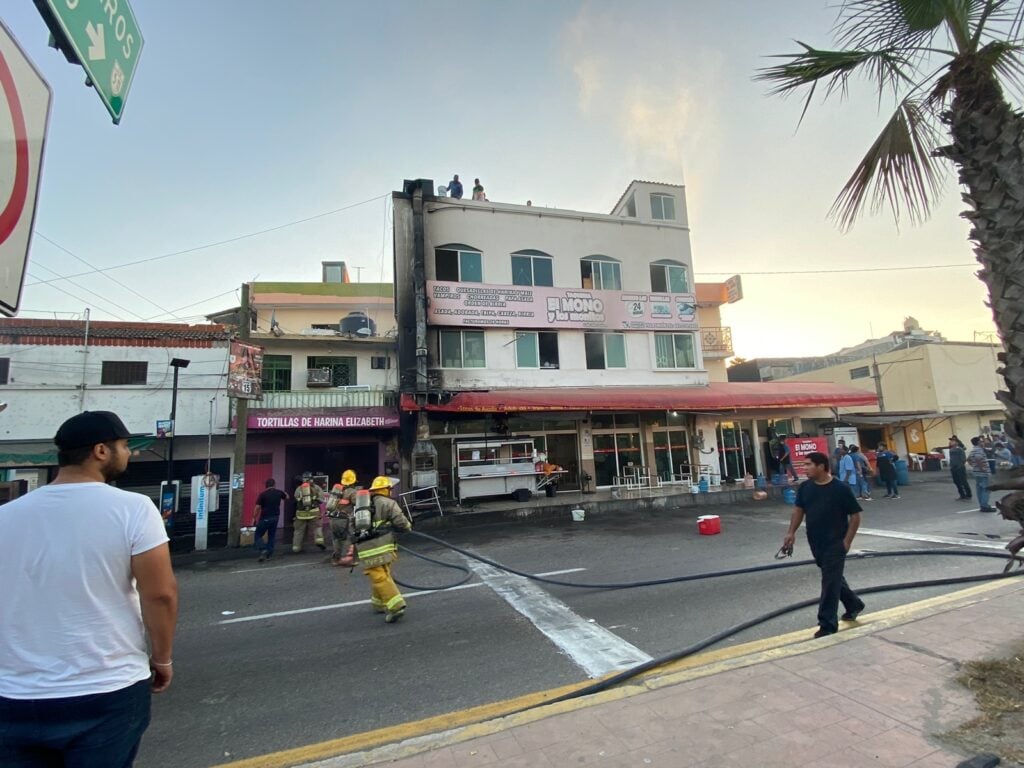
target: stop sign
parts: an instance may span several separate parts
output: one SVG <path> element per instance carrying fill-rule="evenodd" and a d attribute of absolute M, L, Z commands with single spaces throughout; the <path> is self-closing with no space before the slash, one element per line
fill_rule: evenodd
<path fill-rule="evenodd" d="M 44 144 L 47 129 L 51 96 L 49 87 L 19 46 L 7 28 L 0 21 L 0 314 L 11 316 L 16 314 L 20 301 L 33 225 Z"/>

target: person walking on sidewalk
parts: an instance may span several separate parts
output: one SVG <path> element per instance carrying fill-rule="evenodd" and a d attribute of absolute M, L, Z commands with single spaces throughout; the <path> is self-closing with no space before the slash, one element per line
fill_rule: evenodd
<path fill-rule="evenodd" d="M 851 445 L 849 448 L 849 454 L 854 464 L 858 495 L 861 500 L 872 500 L 870 493 L 869 480 L 871 476 L 871 471 L 869 463 L 866 458 L 857 445 Z"/>
<path fill-rule="evenodd" d="M 898 456 L 893 452 L 888 450 L 887 446 L 883 443 L 878 446 L 876 453 L 876 463 L 878 470 L 880 479 L 885 483 L 887 491 L 885 498 L 896 499 L 900 498 L 898 487 L 898 477 L 895 466 Z"/>
<path fill-rule="evenodd" d="M 256 528 L 254 535 L 254 544 L 260 551 L 259 562 L 263 562 L 273 556 L 278 521 L 282 502 L 288 498 L 286 493 L 276 488 L 275 478 L 268 478 L 265 482 L 265 489 L 257 498 L 254 509 L 254 521 Z M 265 534 L 267 541 L 265 547 L 260 543 Z"/>
<path fill-rule="evenodd" d="M 991 478 L 990 464 L 985 450 L 981 445 L 980 437 L 971 437 L 972 449 L 967 455 L 967 462 L 974 477 L 977 497 L 981 512 L 994 512 L 997 510 L 989 504 L 989 482 Z"/>
<path fill-rule="evenodd" d="M 849 485 L 831 476 L 828 456 L 818 451 L 808 454 L 805 464 L 807 479 L 798 488 L 795 506 L 782 548 L 791 552 L 795 541 L 795 535 L 805 517 L 808 543 L 815 561 L 821 572 L 821 592 L 818 611 L 818 628 L 815 639 L 838 632 L 838 605 L 841 601 L 845 609 L 842 620 L 853 622 L 864 609 L 864 603 L 850 588 L 844 577 L 845 559 L 860 524 L 862 510 Z"/>
<path fill-rule="evenodd" d="M 955 434 L 949 438 L 948 448 L 950 472 L 958 493 L 958 500 L 969 500 L 973 497 L 967 477 L 967 455 L 963 444 Z"/>
<path fill-rule="evenodd" d="M 55 435 L 59 471 L 54 481 L 0 507 L 0 582 L 6 586 L 0 606 L 0 766 L 94 766 L 130 768 L 150 719 L 151 694 L 165 692 L 173 679 L 172 650 L 179 596 L 160 512 L 148 497 L 107 485 L 126 470 L 131 454 L 127 440 L 131 435 L 119 417 L 110 411 L 85 411 L 65 421 Z"/>

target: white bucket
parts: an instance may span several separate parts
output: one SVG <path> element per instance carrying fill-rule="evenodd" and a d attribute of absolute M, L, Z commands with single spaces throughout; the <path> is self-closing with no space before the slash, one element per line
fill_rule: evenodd
<path fill-rule="evenodd" d="M 577 509 L 571 509 L 572 519 L 574 522 L 585 521 L 585 510 L 578 508 Z"/>

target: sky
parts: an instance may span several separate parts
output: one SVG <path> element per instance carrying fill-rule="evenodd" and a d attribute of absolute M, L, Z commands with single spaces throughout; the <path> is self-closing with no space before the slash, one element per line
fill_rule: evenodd
<path fill-rule="evenodd" d="M 744 300 L 722 308 L 723 324 L 732 327 L 735 354 L 744 358 L 823 354 L 899 329 L 907 315 L 952 340 L 972 341 L 994 331 L 984 286 L 977 280 L 954 173 L 927 224 L 895 223 L 887 211 L 861 219 L 850 233 L 842 233 L 826 213 L 892 110 L 865 82 L 855 82 L 846 101 L 814 102 L 800 127 L 801 100 L 770 97 L 752 75 L 800 40 L 827 48 L 836 8 L 822 0 L 780 0 L 776 2 L 654 0 L 644 3 L 515 0 L 511 2 L 358 2 L 347 0 L 131 0 L 145 43 L 120 125 L 115 126 L 81 70 L 47 45 L 48 30 L 30 0 L 6 0 L 0 16 L 51 86 L 53 98 L 22 317 L 80 317 L 88 306 L 94 319 L 202 321 L 204 314 L 237 304 L 237 286 L 248 280 L 319 281 L 321 260 L 344 260 L 362 282 L 391 281 L 390 192 L 411 178 L 482 180 L 490 200 L 608 213 L 632 178 L 685 184 L 696 280 L 743 275 Z M 10 186 L 10 170 L 0 161 L 0 195 Z"/>

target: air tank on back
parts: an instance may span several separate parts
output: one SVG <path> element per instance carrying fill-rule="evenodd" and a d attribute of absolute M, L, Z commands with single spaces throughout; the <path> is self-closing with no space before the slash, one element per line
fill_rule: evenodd
<path fill-rule="evenodd" d="M 369 336 L 377 336 L 376 322 L 363 311 L 353 311 L 340 320 L 340 332 L 346 335 Z"/>

